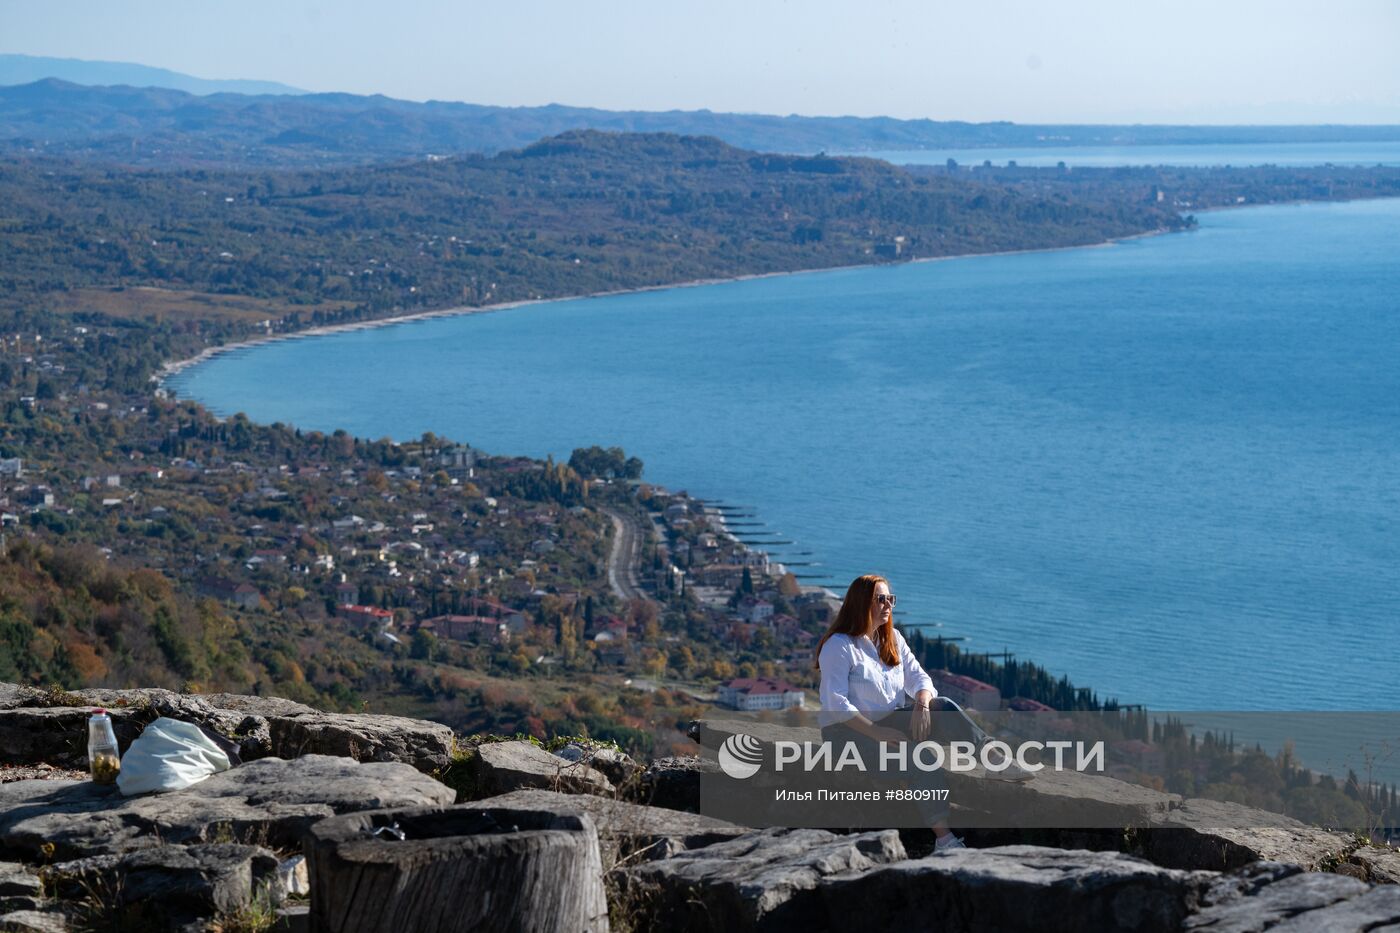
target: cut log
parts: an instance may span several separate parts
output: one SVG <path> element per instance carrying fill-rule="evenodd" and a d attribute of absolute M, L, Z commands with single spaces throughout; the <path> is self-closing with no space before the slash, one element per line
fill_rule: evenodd
<path fill-rule="evenodd" d="M 607 933 L 608 917 L 596 828 L 585 814 L 552 814 L 520 809 L 467 806 L 379 811 L 328 818 L 312 827 L 304 843 L 311 876 L 310 928 L 315 933 L 375 933 L 389 929 L 405 933 L 451 933 L 471 931 L 587 931 Z"/>

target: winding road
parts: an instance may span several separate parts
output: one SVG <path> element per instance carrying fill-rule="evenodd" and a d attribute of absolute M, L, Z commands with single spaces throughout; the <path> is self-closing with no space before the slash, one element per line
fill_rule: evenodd
<path fill-rule="evenodd" d="M 600 507 L 612 520 L 614 527 L 614 538 L 608 560 L 607 571 L 610 588 L 618 598 L 625 602 L 635 599 L 651 600 L 641 589 L 638 578 L 638 569 L 644 532 L 633 517 L 611 508 Z"/>

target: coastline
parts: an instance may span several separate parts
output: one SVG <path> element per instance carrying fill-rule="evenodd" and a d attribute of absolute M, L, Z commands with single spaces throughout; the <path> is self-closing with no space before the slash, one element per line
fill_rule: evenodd
<path fill-rule="evenodd" d="M 672 283 L 609 290 L 548 298 L 526 299 L 475 306 L 460 306 L 407 313 L 376 319 L 318 326 L 284 333 L 277 333 L 209 347 L 194 356 L 165 363 L 151 378 L 158 396 L 168 395 L 167 381 L 192 368 L 224 354 L 276 342 L 380 328 L 431 319 L 490 313 L 541 304 L 690 288 L 850 269 L 860 269 L 940 262 L 976 258 L 1059 252 L 1110 247 L 1118 243 L 1184 231 L 1159 228 L 1088 244 L 1009 250 L 994 250 L 910 259 L 903 263 L 862 263 L 724 277 L 688 280 Z"/>
<path fill-rule="evenodd" d="M 370 320 L 318 326 L 290 332 L 253 337 L 245 340 L 209 347 L 192 357 L 165 363 L 152 378 L 157 396 L 168 396 L 167 381 L 185 371 L 225 353 L 254 348 L 268 343 L 385 327 L 425 320 L 494 312 L 547 303 L 662 291 L 851 269 L 865 269 L 969 259 L 1105 248 L 1127 241 L 1184 231 L 1180 229 L 1159 228 L 1092 243 L 1028 249 L 994 250 L 908 259 L 904 263 L 875 262 L 691 280 L 666 284 L 617 289 L 567 296 L 509 301 L 477 306 L 461 306 L 401 314 Z M 742 552 L 762 551 L 761 544 L 740 540 L 727 525 L 720 511 L 706 509 L 707 516 L 718 524 L 720 533 L 731 540 Z M 943 637 L 941 621 L 910 626 L 929 637 Z M 839 584 L 829 582 L 821 584 L 805 584 L 807 588 L 823 592 L 836 599 L 840 594 L 830 588 Z M 951 636 L 950 641 L 963 643 L 965 637 Z"/>
<path fill-rule="evenodd" d="M 481 307 L 449 308 L 395 316 L 374 321 L 357 322 L 312 329 L 313 331 L 332 332 L 337 330 L 352 329 L 410 321 L 424 317 L 433 317 L 505 309 L 525 304 L 532 304 L 547 300 L 576 300 L 576 298 L 558 299 L 538 299 L 527 301 L 505 302 Z M 632 289 L 620 289 L 601 294 L 616 294 L 634 291 L 659 291 L 669 288 L 686 287 L 715 282 L 736 281 L 745 278 L 762 278 L 820 270 L 812 269 L 789 273 L 774 273 L 758 274 L 728 279 L 709 280 L 679 283 Z M 983 253 L 967 253 L 956 256 L 940 257 L 931 257 L 915 260 L 920 262 L 1003 254 L 1010 251 Z M 1301 202 L 1284 202 L 1280 204 L 1258 205 L 1247 205 L 1251 207 L 1278 207 L 1293 215 Z M 644 313 L 650 304 L 646 299 L 631 304 L 636 309 Z M 880 263 L 852 266 L 833 267 L 857 269 L 887 264 Z M 1234 206 L 1223 206 L 1211 212 L 1237 210 Z M 306 332 L 284 335 L 275 335 L 276 339 L 302 335 Z M 1102 243 L 1088 244 L 1093 246 L 1108 245 L 1116 241 L 1106 241 Z M 1027 250 L 1022 252 L 1047 252 L 1051 250 Z M 1179 243 L 1184 241 L 1163 241 L 1161 245 L 1165 246 L 1169 242 Z M 1085 247 L 1059 247 L 1055 249 L 1081 248 Z M 988 271 L 1001 267 L 987 266 Z M 580 305 L 578 310 L 586 310 L 587 306 Z M 1154 235 L 1150 232 L 1133 236 Z M 371 346 L 373 338 L 369 338 Z"/>

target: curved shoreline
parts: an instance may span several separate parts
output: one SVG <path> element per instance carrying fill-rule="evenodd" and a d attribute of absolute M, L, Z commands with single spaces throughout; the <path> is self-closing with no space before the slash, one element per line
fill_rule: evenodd
<path fill-rule="evenodd" d="M 165 363 L 151 378 L 157 394 L 168 394 L 167 381 L 187 370 L 227 353 L 282 341 L 379 328 L 430 319 L 488 313 L 541 304 L 644 293 L 844 270 L 899 266 L 907 264 L 941 262 L 965 259 L 1043 253 L 1102 248 L 1133 240 L 1189 230 L 1158 229 L 1112 238 L 1096 243 L 1064 246 L 965 253 L 947 256 L 915 258 L 902 263 L 865 263 L 701 279 L 548 298 L 526 299 L 475 306 L 461 306 L 413 312 L 383 318 L 318 326 L 284 333 L 272 334 L 209 347 L 194 356 Z"/>
<path fill-rule="evenodd" d="M 1115 254 L 1084 254 L 1077 259 L 1066 256 L 1055 262 L 1067 262 L 1075 266 L 1083 266 L 1085 261 L 1091 265 L 1098 265 L 1092 257 L 1096 255 L 1113 265 L 1122 261 L 1133 262 L 1133 256 L 1145 252 L 1154 252 L 1158 249 L 1173 249 L 1182 248 L 1197 249 L 1204 248 L 1203 242 L 1198 238 L 1181 238 L 1175 241 L 1169 240 L 1157 241 L 1153 244 L 1141 244 L 1134 248 L 1126 249 Z M 1275 221 L 1280 220 L 1282 216 L 1300 217 L 1302 213 L 1301 206 L 1289 204 L 1287 205 L 1270 205 L 1275 211 L 1257 215 L 1248 220 L 1241 216 L 1232 221 L 1223 216 L 1218 218 L 1224 224 L 1242 223 L 1250 227 L 1266 228 L 1275 226 Z M 473 312 L 487 310 L 493 310 L 493 306 L 484 308 L 462 308 L 458 311 L 453 308 L 445 308 L 441 310 L 409 315 L 398 315 L 394 318 L 386 318 L 379 321 L 367 321 L 328 329 L 336 329 L 357 328 L 357 326 L 377 326 L 402 321 L 411 321 L 415 318 L 424 317 L 435 317 L 456 312 Z M 1026 263 L 1031 261 L 1001 263 L 1003 264 L 998 266 L 993 263 L 978 263 L 972 266 L 952 266 L 948 268 L 949 272 L 957 269 L 970 270 L 983 269 L 983 273 L 976 273 L 982 279 L 994 279 L 999 276 L 997 270 L 1008 269 L 1025 268 Z M 663 299 L 661 297 L 653 298 L 642 297 L 635 300 L 628 300 L 623 302 L 633 309 L 634 314 L 647 314 L 651 309 L 651 305 Z M 756 286 L 754 290 L 747 287 L 739 287 L 733 291 L 734 296 L 755 296 L 755 294 L 767 294 L 776 284 L 772 286 Z M 200 381 L 193 381 L 188 384 L 182 381 L 178 385 L 182 390 L 191 389 L 190 394 L 197 397 L 201 392 L 196 388 Z M 897 287 L 897 283 L 903 281 L 899 279 L 881 280 L 871 279 L 871 286 L 880 289 L 887 286 L 879 286 L 879 282 L 887 282 L 889 287 Z M 365 347 L 376 346 L 371 335 L 357 340 L 354 345 Z M 945 277 L 944 272 L 938 272 L 938 268 L 931 268 L 924 271 L 934 273 L 934 280 L 941 280 Z M 324 345 L 320 353 L 312 349 L 312 353 L 324 354 L 337 345 Z M 1327 214 L 1337 213 L 1336 207 L 1324 207 L 1320 213 Z M 575 306 L 574 311 L 587 311 L 589 307 L 586 303 Z M 640 290 L 660 290 L 666 287 L 683 287 L 683 282 L 675 286 L 658 286 L 653 289 L 637 289 Z M 828 279 L 829 283 L 850 279 L 855 282 L 854 277 L 849 276 L 838 279 Z M 512 307 L 516 304 L 526 303 L 501 303 L 498 307 Z M 858 276 L 862 275 L 860 268 L 853 268 L 853 276 Z M 968 258 L 974 254 L 966 254 L 961 256 L 949 256 L 949 258 Z M 689 303 L 680 293 L 672 297 Z M 1203 227 L 1211 228 L 1212 224 L 1203 218 Z M 713 293 L 717 300 L 728 300 L 720 297 L 723 293 Z M 558 314 L 567 314 L 567 310 L 559 307 Z M 917 270 L 909 270 L 909 275 L 917 276 Z M 381 343 L 393 335 L 385 335 L 381 338 Z M 474 329 L 463 321 L 463 328 Z M 1043 262 L 1051 262 L 1054 258 L 1044 258 Z M 1191 242 L 1196 242 L 1198 247 L 1190 247 Z M 798 287 L 798 283 L 795 279 L 791 286 Z M 1371 209 L 1364 209 L 1364 213 L 1371 214 Z M 1119 255 L 1121 259 L 1111 259 L 1115 255 Z M 800 290 L 809 290 L 806 286 L 798 288 Z M 1232 210 L 1227 207 L 1218 210 Z M 287 347 L 288 352 L 292 351 L 291 347 Z M 544 310 L 537 313 L 543 315 Z M 490 322 L 482 322 L 483 326 Z M 751 277 L 765 277 L 763 276 L 747 276 Z"/>

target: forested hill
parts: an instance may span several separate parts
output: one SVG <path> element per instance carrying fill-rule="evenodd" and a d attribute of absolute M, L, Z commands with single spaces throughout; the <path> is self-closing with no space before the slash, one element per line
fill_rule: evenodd
<path fill-rule="evenodd" d="M 33 83 L 0 87 L 0 152 L 64 155 L 128 164 L 168 165 L 321 166 L 387 161 L 466 152 L 492 154 L 573 129 L 713 135 L 741 148 L 795 153 L 1006 146 L 1054 146 L 1400 140 L 1400 126 L 1179 126 L 1043 125 L 873 118 L 785 116 L 694 111 L 638 112 L 563 106 L 505 107 L 434 101 L 424 103 L 352 94 L 256 95 L 222 93 L 201 97 L 166 87 L 94 87 L 47 79 Z"/>
<path fill-rule="evenodd" d="M 300 320 L 339 320 L 384 312 L 587 293 L 700 279 L 985 251 L 1076 245 L 1185 224 L 1173 208 L 1144 198 L 1148 192 L 1037 191 L 955 175 L 913 174 L 876 160 L 764 155 L 733 148 L 715 139 L 583 132 L 564 134 L 503 155 L 309 172 L 161 171 L 113 170 L 48 160 L 0 162 L 0 301 L 20 306 L 74 300 L 71 290 L 94 286 L 146 286 L 254 297 L 304 309 Z"/>

